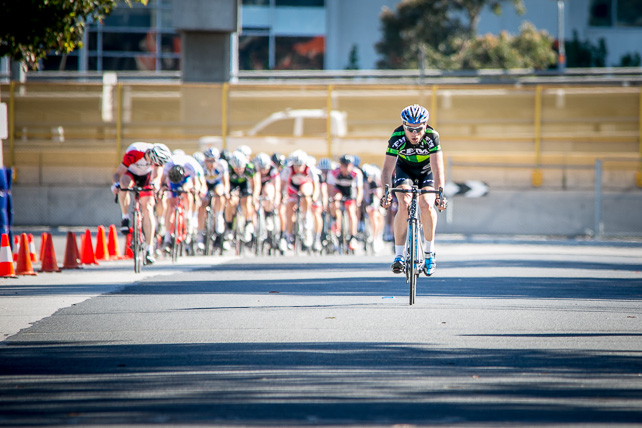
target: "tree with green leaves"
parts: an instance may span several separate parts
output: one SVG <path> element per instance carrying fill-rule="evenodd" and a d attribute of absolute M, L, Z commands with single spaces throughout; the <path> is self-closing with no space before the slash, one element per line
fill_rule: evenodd
<path fill-rule="evenodd" d="M 36 69 L 39 61 L 52 51 L 58 54 L 66 54 L 82 46 L 82 37 L 88 22 L 99 21 L 111 12 L 119 0 L 0 0 L 0 57 L 8 56 L 16 61 L 23 62 L 30 68 Z M 132 1 L 147 5 L 148 0 L 124 0 L 131 6 Z"/>
<path fill-rule="evenodd" d="M 424 57 L 425 67 L 448 70 L 489 68 L 545 68 L 555 63 L 555 55 L 552 46 L 553 39 L 546 32 L 539 32 L 530 24 L 523 25 L 516 37 L 503 32 L 499 37 L 490 35 L 478 36 L 477 31 L 480 16 L 484 7 L 489 7 L 497 14 L 501 14 L 504 4 L 511 4 L 520 15 L 525 12 L 523 0 L 402 0 L 397 6 L 395 11 L 384 9 L 381 16 L 383 38 L 375 47 L 383 57 L 377 64 L 379 68 L 406 69 L 419 68 L 419 52 Z"/>

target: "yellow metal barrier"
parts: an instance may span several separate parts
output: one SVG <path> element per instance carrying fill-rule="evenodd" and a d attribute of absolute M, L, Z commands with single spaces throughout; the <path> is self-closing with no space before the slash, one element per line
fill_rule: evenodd
<path fill-rule="evenodd" d="M 535 86 L 493 85 L 459 86 L 454 85 L 364 84 L 243 84 L 118 83 L 109 87 L 100 83 L 11 83 L 0 86 L 1 96 L 9 99 L 9 144 L 4 148 L 6 164 L 35 171 L 42 177 L 45 168 L 67 168 L 75 162 L 79 165 L 94 152 L 107 153 L 119 162 L 124 148 L 135 140 L 162 142 L 190 153 L 202 148 L 201 138 L 215 136 L 223 148 L 231 150 L 245 143 L 257 151 L 288 153 L 301 147 L 316 157 L 337 157 L 345 153 L 357 154 L 364 161 L 381 165 L 390 133 L 399 123 L 399 111 L 411 103 L 421 103 L 430 109 L 430 123 L 439 131 L 445 156 L 460 162 L 533 164 L 530 186 L 546 185 L 547 164 L 566 165 L 591 164 L 599 157 L 615 156 L 637 162 L 638 167 L 633 174 L 633 182 L 642 188 L 642 89 L 633 87 L 541 85 Z M 63 166 L 52 153 L 66 153 Z M 24 164 L 26 159 L 38 159 L 38 168 L 32 163 Z"/>

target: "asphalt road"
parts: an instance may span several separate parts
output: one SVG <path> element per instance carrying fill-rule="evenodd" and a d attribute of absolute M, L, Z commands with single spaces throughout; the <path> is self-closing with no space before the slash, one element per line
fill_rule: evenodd
<path fill-rule="evenodd" d="M 164 261 L 135 276 L 128 261 L 108 262 L 81 270 L 0 281 L 1 332 L 7 337 L 0 344 L 0 426 L 104 425 L 353 426 L 607 426 L 642 425 L 642 246 L 531 242 L 448 242 L 439 243 L 437 273 L 431 278 L 420 277 L 416 306 L 408 306 L 408 290 L 402 277 L 389 273 L 390 255 L 375 257 L 226 258 L 215 260 L 203 257 L 184 259 L 176 266 Z M 31 305 L 43 308 L 30 314 Z"/>

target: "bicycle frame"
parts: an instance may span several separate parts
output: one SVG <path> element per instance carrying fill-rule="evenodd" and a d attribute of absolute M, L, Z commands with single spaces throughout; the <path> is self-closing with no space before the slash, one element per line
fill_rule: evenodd
<path fill-rule="evenodd" d="M 406 241 L 405 258 L 405 267 L 406 281 L 409 286 L 409 305 L 415 304 L 417 279 L 423 269 L 425 261 L 423 246 L 424 237 L 422 224 L 419 218 L 418 211 L 418 196 L 424 194 L 436 194 L 438 200 L 443 200 L 443 189 L 435 190 L 429 190 L 419 189 L 417 185 L 413 185 L 410 189 L 406 188 L 397 188 L 389 189 L 387 184 L 385 187 L 385 198 L 390 192 L 395 193 L 410 193 L 412 196 L 411 201 L 408 207 L 408 225 Z"/>
<path fill-rule="evenodd" d="M 181 252 L 182 254 L 182 246 L 187 237 L 187 233 L 185 221 L 183 203 L 181 195 L 189 193 L 189 192 L 182 189 L 168 190 L 167 190 L 177 194 L 176 200 L 176 204 L 174 208 L 174 217 L 170 231 L 172 237 L 172 241 L 170 250 L 170 254 L 172 262 L 176 262 Z"/>
<path fill-rule="evenodd" d="M 130 192 L 134 194 L 132 225 L 129 232 L 132 236 L 130 244 L 134 261 L 134 273 L 140 273 L 145 257 L 145 248 L 144 244 L 145 242 L 142 224 L 142 214 L 140 206 L 140 192 L 149 189 L 138 187 L 134 187 L 130 188 L 124 188 L 119 190 L 126 192 Z"/>

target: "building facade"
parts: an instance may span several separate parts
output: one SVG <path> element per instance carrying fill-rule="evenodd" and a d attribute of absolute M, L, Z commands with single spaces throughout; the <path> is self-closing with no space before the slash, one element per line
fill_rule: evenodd
<path fill-rule="evenodd" d="M 374 45 L 382 38 L 379 17 L 383 7 L 394 9 L 400 0 L 239 0 L 241 31 L 233 47 L 238 46 L 238 68 L 242 70 L 282 70 L 315 69 L 340 70 L 348 68 L 375 69 L 378 58 Z M 90 24 L 84 38 L 84 47 L 66 56 L 52 55 L 42 62 L 42 70 L 113 71 L 180 71 L 181 39 L 172 22 L 172 9 L 181 5 L 179 0 L 150 0 L 147 7 L 134 3 L 130 6 L 123 2 L 104 21 Z M 565 0 L 564 4 L 563 29 L 566 41 L 576 40 L 589 48 L 600 46 L 601 40 L 606 48 L 604 66 L 627 65 L 625 58 L 636 60 L 642 53 L 642 0 Z M 528 21 L 557 38 L 559 10 L 557 0 L 524 0 L 528 12 L 520 17 L 507 2 L 502 15 L 497 16 L 488 9 L 483 11 L 478 28 L 480 34 L 490 33 L 497 34 L 504 30 L 515 35 L 524 21 Z"/>

